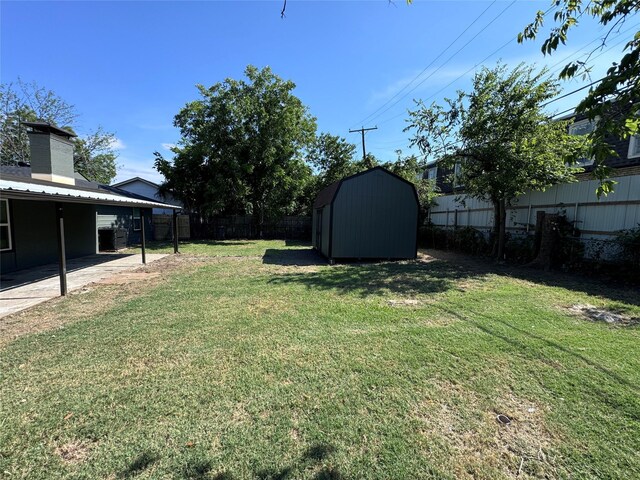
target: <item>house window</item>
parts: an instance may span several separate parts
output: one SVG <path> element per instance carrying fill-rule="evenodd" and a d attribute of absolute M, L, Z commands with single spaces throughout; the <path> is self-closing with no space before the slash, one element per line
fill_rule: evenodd
<path fill-rule="evenodd" d="M 427 179 L 431 180 L 435 180 L 437 177 L 437 166 L 433 166 L 435 167 L 430 167 L 427 171 Z"/>
<path fill-rule="evenodd" d="M 569 126 L 569 135 L 587 135 L 593 132 L 595 128 L 596 122 L 588 119 L 584 119 L 574 123 Z M 575 164 L 575 166 L 582 167 L 593 165 L 594 161 L 594 158 L 579 158 Z"/>
<path fill-rule="evenodd" d="M 12 249 L 11 232 L 11 225 L 9 207 L 8 200 L 2 199 L 0 202 L 0 251 L 7 251 Z"/>
<path fill-rule="evenodd" d="M 569 126 L 569 135 L 585 135 L 589 134 L 593 132 L 595 128 L 595 122 L 588 119 L 585 119 L 575 122 Z"/>
<path fill-rule="evenodd" d="M 634 135 L 636 136 L 631 136 L 630 141 L 628 156 L 628 158 L 631 158 L 640 157 L 640 135 Z"/>
<path fill-rule="evenodd" d="M 140 231 L 141 229 L 141 218 L 140 209 L 138 208 L 133 208 L 133 213 L 132 217 L 133 221 L 133 230 L 136 231 Z"/>

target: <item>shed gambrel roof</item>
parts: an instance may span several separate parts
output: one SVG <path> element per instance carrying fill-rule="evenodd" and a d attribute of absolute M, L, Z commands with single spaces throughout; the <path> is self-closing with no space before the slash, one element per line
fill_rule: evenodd
<path fill-rule="evenodd" d="M 381 166 L 377 166 L 344 178 L 329 185 L 319 192 L 314 202 L 313 209 L 320 208 L 333 202 L 340 188 L 341 184 L 354 178 L 379 170 L 411 186 L 417 203 L 419 206 L 419 201 L 416 189 L 413 183 L 398 175 Z"/>

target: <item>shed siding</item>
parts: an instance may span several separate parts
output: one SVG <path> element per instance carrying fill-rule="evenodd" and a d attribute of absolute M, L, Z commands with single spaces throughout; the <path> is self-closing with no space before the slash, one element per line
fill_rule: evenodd
<path fill-rule="evenodd" d="M 416 253 L 416 237 L 418 208 L 413 187 L 409 184 L 382 170 L 373 170 L 364 174 L 346 179 L 342 184 L 333 202 L 333 239 L 331 256 L 335 258 L 414 258 Z"/>
<path fill-rule="evenodd" d="M 330 237 L 331 229 L 330 225 L 331 223 L 331 206 L 326 204 L 323 208 L 323 213 L 322 238 L 322 248 L 321 252 L 326 256 L 329 256 Z"/>

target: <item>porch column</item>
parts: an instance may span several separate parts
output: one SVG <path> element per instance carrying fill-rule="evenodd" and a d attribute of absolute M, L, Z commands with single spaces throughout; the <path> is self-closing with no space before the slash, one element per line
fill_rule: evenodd
<path fill-rule="evenodd" d="M 55 207 L 56 209 L 56 220 L 58 248 L 59 262 L 60 293 L 62 297 L 67 295 L 67 282 L 66 275 L 67 271 L 66 264 L 65 239 L 64 234 L 64 224 L 63 207 L 61 203 L 56 203 Z"/>
<path fill-rule="evenodd" d="M 176 210 L 173 210 L 173 219 L 172 223 L 173 231 L 173 240 L 174 254 L 179 252 L 178 251 L 178 222 L 177 220 L 178 214 Z"/>
<path fill-rule="evenodd" d="M 146 253 L 145 230 L 145 220 L 144 211 L 141 207 L 140 209 L 141 231 L 141 245 L 142 263 L 146 265 Z"/>

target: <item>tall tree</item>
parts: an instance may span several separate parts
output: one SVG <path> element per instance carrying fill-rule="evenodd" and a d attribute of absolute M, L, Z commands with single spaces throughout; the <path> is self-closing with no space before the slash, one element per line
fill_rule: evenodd
<path fill-rule="evenodd" d="M 22 121 L 42 121 L 73 132 L 78 114 L 74 106 L 70 104 L 50 90 L 39 86 L 35 82 L 27 83 L 19 79 L 15 84 L 9 83 L 0 85 L 0 164 L 7 165 L 28 164 L 30 160 L 30 150 L 27 130 Z M 74 139 L 74 168 L 87 179 L 107 184 L 115 178 L 117 153 L 113 147 L 115 136 L 99 127 L 83 137 Z"/>
<path fill-rule="evenodd" d="M 433 206 L 436 198 L 439 194 L 435 179 L 431 180 L 424 178 L 427 162 L 424 160 L 420 160 L 415 155 L 403 156 L 401 150 L 396 150 L 397 160 L 394 162 L 389 162 L 382 164 L 383 167 L 411 182 L 415 185 L 420 204 L 420 224 L 422 224 L 426 218 L 429 207 Z"/>
<path fill-rule="evenodd" d="M 412 142 L 426 154 L 436 154 L 453 170 L 456 163 L 462 165 L 456 182 L 464 187 L 464 194 L 492 202 L 494 210 L 494 253 L 499 259 L 503 258 L 505 238 L 506 208 L 520 195 L 530 190 L 543 190 L 556 183 L 572 181 L 577 169 L 571 166 L 584 154 L 586 146 L 583 137 L 569 136 L 567 122 L 549 120 L 543 109 L 543 104 L 558 93 L 558 83 L 546 77 L 546 72 L 534 73 L 533 68 L 521 65 L 509 72 L 502 64 L 493 69 L 484 68 L 474 76 L 472 93 L 459 92 L 455 100 L 448 100 L 446 109 L 433 103 L 429 108 L 418 102 L 418 109 L 410 113 L 410 129 L 415 131 Z"/>
<path fill-rule="evenodd" d="M 638 102 L 640 102 L 640 29 L 635 28 L 624 48 L 622 57 L 612 63 L 603 79 L 590 88 L 586 96 L 577 106 L 576 113 L 585 115 L 591 120 L 597 120 L 595 129 L 590 135 L 591 142 L 590 155 L 595 161 L 594 175 L 601 180 L 597 195 L 610 193 L 615 182 L 607 178 L 612 171 L 603 164 L 608 157 L 617 155 L 609 143 L 611 139 L 624 138 L 638 134 L 640 123 Z M 541 48 L 544 55 L 549 55 L 567 42 L 569 31 L 579 24 L 579 19 L 584 16 L 591 16 L 608 29 L 601 42 L 584 60 L 575 59 L 566 64 L 558 76 L 563 80 L 579 76 L 588 77 L 591 69 L 589 61 L 593 53 L 605 46 L 610 35 L 615 31 L 619 32 L 622 26 L 640 11 L 640 3 L 636 0 L 600 0 L 596 1 L 572 0 L 553 0 L 548 12 L 538 11 L 535 20 L 525 28 L 518 38 L 519 42 L 536 39 L 548 15 L 553 14 L 554 27 L 550 31 Z"/>
<path fill-rule="evenodd" d="M 321 189 L 345 177 L 358 172 L 358 165 L 355 159 L 356 146 L 348 142 L 345 138 L 327 133 L 322 133 L 315 140 L 308 153 L 307 160 L 316 171 L 318 187 Z"/>
<path fill-rule="evenodd" d="M 175 117 L 173 124 L 181 130 L 181 139 L 171 161 L 156 153 L 156 167 L 167 179 L 165 187 L 197 212 L 207 215 L 222 213 L 252 213 L 261 224 L 269 217 L 275 217 L 294 211 L 311 172 L 304 162 L 303 153 L 313 140 L 316 127 L 315 121 L 301 101 L 292 93 L 296 85 L 274 74 L 268 66 L 261 70 L 249 65 L 244 72 L 248 80 L 227 79 L 208 88 L 197 85 L 201 98 L 187 104 Z"/>
<path fill-rule="evenodd" d="M 74 166 L 75 170 L 83 175 L 87 179 L 101 183 L 108 184 L 115 178 L 117 167 L 116 161 L 117 155 L 113 147 L 116 141 L 115 135 L 104 131 L 100 126 L 98 129 L 82 137 L 74 139 Z"/>

